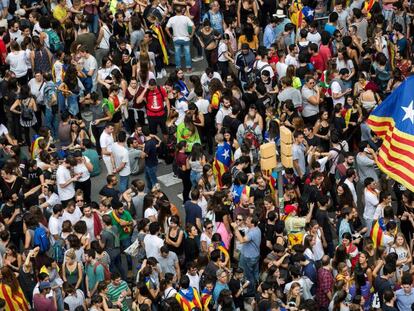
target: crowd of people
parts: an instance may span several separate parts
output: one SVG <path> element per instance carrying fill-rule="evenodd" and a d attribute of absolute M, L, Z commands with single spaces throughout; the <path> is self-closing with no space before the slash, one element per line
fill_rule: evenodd
<path fill-rule="evenodd" d="M 366 125 L 369 114 L 412 73 L 413 4 L 406 0 L 236 0 L 124 0 L 87 0 L 27 1 L 5 0 L 0 3 L 0 265 L 0 310 L 13 311 L 107 311 L 118 310 L 151 311 L 318 310 L 340 311 L 357 310 L 409 311 L 414 309 L 413 266 L 414 194 L 379 171 L 375 163 L 382 140 Z M 157 177 L 160 164 L 182 181 L 182 202 L 171 196 Z M 279 160 L 284 157 L 285 168 L 265 169 L 260 147 L 270 143 Z M 291 133 L 291 145 L 280 133 Z M 98 194 L 93 190 L 104 182 Z"/>

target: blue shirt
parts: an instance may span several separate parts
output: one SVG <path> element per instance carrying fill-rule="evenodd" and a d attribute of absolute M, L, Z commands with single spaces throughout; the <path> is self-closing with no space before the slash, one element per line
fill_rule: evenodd
<path fill-rule="evenodd" d="M 216 282 L 213 293 L 213 299 L 217 304 L 217 301 L 222 290 L 227 289 L 229 289 L 228 284 L 224 284 L 220 282 Z"/>
<path fill-rule="evenodd" d="M 257 227 L 253 227 L 247 231 L 246 238 L 248 242 L 242 244 L 241 253 L 244 257 L 251 258 L 255 258 L 259 256 L 260 256 L 261 233 L 261 230 Z"/>
<path fill-rule="evenodd" d="M 333 25 L 329 24 L 325 24 L 324 30 L 328 32 L 332 37 L 334 33 L 337 28 Z"/>
<path fill-rule="evenodd" d="M 203 21 L 207 19 L 208 21 L 209 19 L 212 28 L 222 34 L 224 33 L 223 24 L 223 17 L 221 13 L 220 12 L 216 13 L 214 13 L 209 10 L 205 15 Z"/>
<path fill-rule="evenodd" d="M 274 27 L 270 24 L 268 25 L 267 25 L 264 31 L 263 40 L 263 45 L 267 48 L 269 49 L 271 46 L 276 40 L 276 27 Z"/>
<path fill-rule="evenodd" d="M 396 297 L 396 301 L 397 307 L 399 311 L 412 311 L 411 306 L 414 302 L 414 289 L 412 288 L 411 287 L 411 292 L 410 294 L 406 294 L 404 290 L 405 289 L 400 289 L 395 292 Z"/>

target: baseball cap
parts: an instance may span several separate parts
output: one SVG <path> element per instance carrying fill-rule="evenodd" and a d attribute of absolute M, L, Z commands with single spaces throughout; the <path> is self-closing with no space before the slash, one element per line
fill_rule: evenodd
<path fill-rule="evenodd" d="M 243 43 L 241 46 L 241 49 L 249 49 L 250 48 L 248 44 L 247 43 Z"/>

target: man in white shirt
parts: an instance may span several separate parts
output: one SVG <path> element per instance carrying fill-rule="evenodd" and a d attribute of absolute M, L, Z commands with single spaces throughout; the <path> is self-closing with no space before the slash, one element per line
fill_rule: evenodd
<path fill-rule="evenodd" d="M 150 233 L 145 236 L 144 241 L 145 249 L 147 258 L 151 257 L 155 257 L 156 259 L 159 255 L 160 249 L 164 244 L 164 241 L 159 237 L 158 236 L 160 230 L 160 226 L 158 222 L 151 222 L 149 226 L 149 232 Z"/>
<path fill-rule="evenodd" d="M 57 205 L 53 207 L 53 213 L 51 217 L 49 219 L 48 227 L 50 235 L 50 241 L 52 246 L 54 245 L 55 241 L 56 241 L 60 238 L 60 234 L 62 229 L 62 220 L 63 208 L 61 205 Z"/>
<path fill-rule="evenodd" d="M 185 66 L 189 72 L 191 72 L 192 64 L 191 60 L 190 47 L 190 41 L 194 34 L 195 30 L 194 24 L 192 20 L 187 16 L 183 15 L 183 11 L 186 9 L 181 6 L 176 6 L 175 11 L 176 15 L 170 18 L 169 19 L 165 29 L 168 36 L 173 39 L 175 51 L 175 63 L 177 69 L 181 69 L 181 60 L 182 52 L 184 49 L 185 62 Z M 191 33 L 188 32 L 191 27 Z M 172 35 L 170 30 L 171 28 L 173 33 Z"/>
<path fill-rule="evenodd" d="M 365 224 L 368 230 L 367 229 L 368 234 L 371 230 L 375 212 L 376 208 L 379 203 L 377 185 L 374 179 L 370 177 L 367 177 L 364 181 L 364 187 L 365 185 L 364 194 L 364 200 L 365 204 L 364 208 L 363 217 L 366 224 Z"/>
<path fill-rule="evenodd" d="M 44 210 L 45 209 L 49 214 L 53 213 L 52 211 L 53 207 L 61 203 L 59 196 L 54 192 L 54 187 L 51 185 L 46 185 L 42 186 L 42 192 L 39 196 L 39 200 L 43 200 L 39 207 Z"/>
<path fill-rule="evenodd" d="M 62 215 L 62 223 L 67 220 L 69 220 L 70 221 L 72 225 L 74 225 L 81 219 L 82 215 L 82 213 L 79 207 L 75 205 L 74 201 L 72 201 L 68 203 Z"/>
<path fill-rule="evenodd" d="M 98 65 L 96 60 L 94 56 L 89 53 L 87 47 L 83 45 L 80 49 L 80 56 L 82 57 L 83 63 L 82 71 L 87 76 L 84 78 L 82 78 L 82 81 L 85 87 L 85 89 L 87 93 L 94 92 L 96 91 L 97 83 Z"/>
<path fill-rule="evenodd" d="M 343 68 L 338 72 L 334 73 L 334 79 L 332 80 L 330 88 L 331 88 L 332 94 L 333 103 L 334 107 L 337 103 L 344 105 L 345 101 L 345 96 L 353 91 L 350 88 L 346 89 L 343 81 L 345 80 L 349 73 L 349 69 Z"/>
<path fill-rule="evenodd" d="M 212 79 L 219 79 L 222 83 L 222 79 L 220 73 L 216 72 L 211 68 L 207 67 L 205 71 L 201 76 L 200 81 L 206 96 L 209 92 L 209 85 Z"/>
<path fill-rule="evenodd" d="M 74 177 L 71 176 L 70 168 L 76 165 L 76 160 L 72 157 L 67 157 L 62 164 L 60 164 L 57 170 L 56 175 L 56 182 L 59 196 L 63 206 L 66 207 L 69 201 L 73 200 L 75 196 L 75 190 L 74 183 L 81 177 L 77 173 Z"/>
<path fill-rule="evenodd" d="M 113 170 L 113 162 L 112 151 L 112 147 L 114 143 L 114 139 L 112 134 L 114 130 L 114 126 L 113 123 L 107 123 L 104 130 L 101 135 L 99 141 L 100 139 L 100 144 L 102 151 L 102 158 L 104 162 L 107 169 L 108 174 L 112 174 Z"/>
<path fill-rule="evenodd" d="M 173 88 L 176 95 L 175 110 L 177 111 L 178 115 L 178 117 L 175 123 L 177 126 L 184 121 L 185 116 L 187 111 L 188 111 L 188 102 L 184 95 L 182 93 L 179 87 L 177 86 Z"/>
<path fill-rule="evenodd" d="M 230 114 L 232 110 L 231 104 L 230 97 L 229 97 L 225 95 L 222 99 L 222 105 L 218 111 L 216 115 L 216 120 L 217 132 L 220 132 L 222 127 L 224 117 Z"/>
<path fill-rule="evenodd" d="M 119 131 L 117 138 L 118 142 L 114 144 L 112 148 L 115 167 L 114 168 L 113 174 L 119 174 L 119 191 L 122 193 L 126 191 L 128 187 L 129 182 L 129 178 L 131 171 L 128 151 L 125 145 L 127 137 L 126 131 Z"/>
<path fill-rule="evenodd" d="M 286 73 L 288 65 L 285 63 L 286 57 L 285 53 L 282 49 L 277 52 L 279 60 L 276 64 L 276 69 L 278 76 L 279 80 L 280 79 L 286 76 Z"/>
<path fill-rule="evenodd" d="M 89 239 L 91 242 L 96 240 L 94 228 L 94 220 L 95 222 L 94 216 L 92 210 L 90 206 L 86 205 L 87 206 L 84 206 L 83 212 L 84 216 L 80 219 L 86 222 L 87 232 L 89 236 Z"/>
<path fill-rule="evenodd" d="M 354 182 L 357 182 L 358 180 L 357 174 L 354 168 L 348 168 L 346 172 L 346 178 L 344 182 L 344 184 L 346 184 L 352 193 L 353 199 L 355 206 L 357 206 L 357 195 Z"/>
<path fill-rule="evenodd" d="M 296 67 L 294 68 L 298 68 L 299 67 L 299 63 L 297 59 L 297 55 L 299 51 L 298 47 L 294 44 L 290 44 L 288 48 L 289 53 L 287 54 L 285 62 L 287 66 L 292 65 Z"/>

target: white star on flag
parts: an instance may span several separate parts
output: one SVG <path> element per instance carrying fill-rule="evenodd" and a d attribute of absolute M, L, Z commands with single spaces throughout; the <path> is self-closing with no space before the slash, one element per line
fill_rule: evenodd
<path fill-rule="evenodd" d="M 403 121 L 407 119 L 409 119 L 413 125 L 414 123 L 414 112 L 413 103 L 414 105 L 413 99 L 407 107 L 401 107 L 405 112 L 405 114 L 402 120 Z"/>
<path fill-rule="evenodd" d="M 226 160 L 229 156 L 230 157 L 229 153 L 231 151 L 228 149 L 226 149 L 222 155 Z"/>
<path fill-rule="evenodd" d="M 313 16 L 314 12 L 313 10 L 309 10 L 308 13 L 309 18 L 311 16 Z"/>
<path fill-rule="evenodd" d="M 235 189 L 232 193 L 234 198 L 239 196 L 236 190 Z"/>

